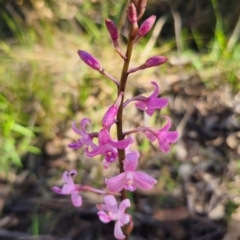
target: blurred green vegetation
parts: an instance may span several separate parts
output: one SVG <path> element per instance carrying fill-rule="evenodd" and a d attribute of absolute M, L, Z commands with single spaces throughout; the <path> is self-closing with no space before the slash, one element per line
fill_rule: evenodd
<path fill-rule="evenodd" d="M 47 139 L 53 138 L 66 128 L 66 124 L 69 119 L 74 118 L 78 112 L 87 112 L 89 117 L 94 116 L 96 119 L 96 111 L 101 111 L 102 107 L 110 103 L 114 96 L 114 85 L 84 65 L 80 64 L 76 53 L 78 49 L 83 49 L 94 54 L 114 76 L 119 77 L 116 67 L 121 65 L 121 60 L 116 57 L 104 25 L 104 19 L 108 17 L 114 20 L 120 28 L 123 47 L 126 40 L 126 27 L 125 0 L 121 0 L 117 2 L 105 0 L 99 1 L 69 0 L 65 1 L 51 0 L 17 0 L 13 1 L 0 1 L 1 6 L 0 13 L 0 122 L 1 126 L 0 141 L 0 152 L 1 170 L 9 169 L 13 165 L 21 167 L 21 157 L 28 152 L 38 153 Z M 240 32 L 240 19 L 238 9 L 239 2 L 234 0 L 226 1 L 202 1 L 195 5 L 190 1 L 164 1 L 154 0 L 149 2 L 149 7 L 144 18 L 155 13 L 159 22 L 163 19 L 163 28 L 158 32 L 157 28 L 152 29 L 157 33 L 157 38 L 150 34 L 137 45 L 134 57 L 135 62 L 145 59 L 144 53 L 154 55 L 159 53 L 171 56 L 177 56 L 181 59 L 186 59 L 189 64 L 183 65 L 185 71 L 197 71 L 208 87 L 215 87 L 221 84 L 230 84 L 234 92 L 240 89 L 240 74 L 239 70 L 240 50 L 239 36 Z M 152 41 L 155 47 L 151 49 Z M 179 26 L 179 19 L 183 21 Z M 94 102 L 95 97 L 99 100 Z"/>

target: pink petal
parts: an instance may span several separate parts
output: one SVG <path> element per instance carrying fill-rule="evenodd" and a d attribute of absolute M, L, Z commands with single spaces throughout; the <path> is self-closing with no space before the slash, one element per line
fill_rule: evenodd
<path fill-rule="evenodd" d="M 160 130 L 160 132 L 165 132 L 169 130 L 171 126 L 171 119 L 169 117 L 165 116 L 163 117 L 166 119 L 166 123 Z"/>
<path fill-rule="evenodd" d="M 83 134 L 82 137 L 82 139 L 81 139 L 83 143 L 84 144 L 88 146 L 91 146 L 93 149 L 96 145 L 92 142 L 92 138 L 87 134 Z"/>
<path fill-rule="evenodd" d="M 80 135 L 84 134 L 83 133 L 82 129 L 77 128 L 76 124 L 74 121 L 72 124 L 72 128 L 74 132 Z"/>
<path fill-rule="evenodd" d="M 108 195 L 104 197 L 104 201 L 106 205 L 106 209 L 109 209 L 107 210 L 113 213 L 117 213 L 118 209 L 118 204 L 116 198 L 112 195 Z"/>
<path fill-rule="evenodd" d="M 152 133 L 149 132 L 145 132 L 146 137 L 152 142 L 156 140 L 157 137 Z"/>
<path fill-rule="evenodd" d="M 128 153 L 127 152 L 125 160 L 123 161 L 123 165 L 124 171 L 135 171 L 135 168 L 136 170 L 138 164 L 139 152 L 137 151 L 132 151 Z"/>
<path fill-rule="evenodd" d="M 119 205 L 119 214 L 120 214 L 119 218 L 121 222 L 125 222 L 122 220 L 126 217 L 124 216 L 123 216 L 126 210 L 126 208 L 130 207 L 131 205 L 131 203 L 129 199 L 124 199 Z"/>
<path fill-rule="evenodd" d="M 82 204 L 82 197 L 78 195 L 78 193 L 73 192 L 71 195 L 71 199 L 74 206 L 76 207 L 80 207 Z"/>
<path fill-rule="evenodd" d="M 158 140 L 160 151 L 161 149 L 164 153 L 168 153 L 170 150 L 170 145 L 168 141 L 166 139 L 158 138 Z"/>
<path fill-rule="evenodd" d="M 149 109 L 149 108 L 144 112 L 147 112 L 145 113 L 151 117 L 153 114 L 155 110 L 156 109 Z"/>
<path fill-rule="evenodd" d="M 58 194 L 63 194 L 62 191 L 62 189 L 58 187 L 54 186 L 53 188 L 52 186 L 52 191 L 53 191 Z"/>
<path fill-rule="evenodd" d="M 120 224 L 121 226 L 125 225 L 129 223 L 131 219 L 129 214 L 123 214 L 120 219 L 119 218 Z"/>
<path fill-rule="evenodd" d="M 137 108 L 144 111 L 146 108 L 146 104 L 145 103 L 141 101 L 142 102 L 138 101 L 140 102 L 136 102 L 135 105 Z"/>
<path fill-rule="evenodd" d="M 94 143 L 93 144 L 91 137 L 90 140 L 87 144 L 87 142 L 84 143 L 88 146 L 91 146 L 92 149 L 94 149 L 98 146 Z M 88 143 L 89 143 L 89 144 L 88 145 Z"/>
<path fill-rule="evenodd" d="M 173 131 L 171 132 L 163 132 L 158 135 L 158 139 L 159 147 L 162 151 L 166 153 L 170 151 L 170 143 L 172 143 L 176 141 L 177 141 L 178 137 L 178 133 L 177 131 Z"/>
<path fill-rule="evenodd" d="M 150 83 L 155 86 L 155 90 L 154 91 L 149 97 L 149 99 L 153 99 L 158 97 L 159 93 L 159 87 L 157 83 L 153 81 L 153 82 Z"/>
<path fill-rule="evenodd" d="M 176 131 L 170 131 L 172 132 L 167 132 L 161 133 L 161 136 L 164 138 L 170 143 L 176 142 L 178 138 L 178 132 Z"/>
<path fill-rule="evenodd" d="M 110 131 L 106 128 L 104 128 L 100 130 L 98 136 L 99 145 L 103 145 L 109 142 L 111 139 L 109 132 Z"/>
<path fill-rule="evenodd" d="M 104 154 L 105 146 L 103 145 L 99 145 L 101 146 L 98 146 L 90 152 L 89 152 L 87 148 L 85 148 L 85 154 L 89 157 L 93 157 L 99 154 Z"/>
<path fill-rule="evenodd" d="M 84 144 L 82 140 L 80 139 L 76 140 L 78 141 L 68 144 L 69 149 L 70 148 L 75 149 L 81 148 Z"/>
<path fill-rule="evenodd" d="M 153 185 L 157 183 L 157 180 L 153 178 L 147 174 L 142 172 L 134 172 L 133 174 L 134 182 L 138 188 L 145 190 L 151 189 L 153 186 Z"/>
<path fill-rule="evenodd" d="M 129 138 L 118 141 L 116 141 L 110 140 L 109 143 L 114 147 L 118 149 L 125 149 L 130 143 L 131 145 L 132 139 L 130 137 Z"/>
<path fill-rule="evenodd" d="M 168 103 L 168 99 L 166 98 L 154 98 L 156 99 L 151 99 L 151 101 L 149 105 L 149 108 L 160 109 L 166 107 Z"/>
<path fill-rule="evenodd" d="M 91 124 L 92 123 L 90 119 L 88 118 L 83 118 L 80 123 L 81 127 L 81 129 L 85 134 L 86 132 L 86 126 L 89 122 Z"/>
<path fill-rule="evenodd" d="M 120 192 L 123 188 L 125 184 L 125 176 L 126 174 L 124 173 L 122 173 L 118 175 L 108 179 L 105 179 L 105 183 L 106 183 L 108 189 L 113 192 Z"/>
<path fill-rule="evenodd" d="M 109 223 L 111 220 L 112 222 L 112 220 L 109 215 L 105 212 L 103 211 L 98 211 L 97 213 L 100 220 L 104 223 Z"/>
<path fill-rule="evenodd" d="M 62 194 L 67 194 L 65 195 L 70 194 L 71 194 L 73 190 L 74 192 L 75 188 L 75 185 L 73 184 L 64 184 L 62 188 Z"/>
<path fill-rule="evenodd" d="M 116 239 L 123 240 L 125 239 L 125 235 L 123 234 L 120 224 L 120 222 L 118 221 L 115 222 L 114 231 L 114 235 Z"/>
<path fill-rule="evenodd" d="M 65 182 L 66 183 L 72 185 L 74 185 L 74 183 L 70 174 L 70 172 L 66 171 L 65 170 L 62 176 L 62 177 Z"/>

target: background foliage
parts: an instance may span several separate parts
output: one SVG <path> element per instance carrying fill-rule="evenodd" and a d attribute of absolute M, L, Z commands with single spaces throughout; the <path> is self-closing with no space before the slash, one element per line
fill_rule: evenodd
<path fill-rule="evenodd" d="M 107 81 L 97 74 L 91 73 L 87 67 L 79 64 L 76 52 L 79 48 L 94 53 L 96 57 L 103 61 L 109 71 L 115 73 L 115 65 L 121 63 L 115 57 L 110 41 L 106 39 L 107 33 L 103 23 L 106 17 L 113 19 L 120 26 L 123 45 L 126 40 L 126 14 L 124 9 L 126 1 L 98 1 L 68 0 L 64 1 L 50 0 L 13 0 L 11 1 L 1 1 L 0 16 L 0 119 L 1 123 L 0 152 L 1 169 L 7 169 L 14 165 L 20 168 L 22 158 L 28 151 L 38 155 L 47 140 L 55 137 L 65 128 L 67 120 L 75 117 L 76 112 L 88 111 L 90 115 L 95 111 L 106 104 L 103 95 L 99 102 L 91 103 L 101 94 L 101 90 L 105 89 L 107 95 L 112 98 L 112 86 L 106 89 Z M 152 14 L 157 15 L 157 23 L 151 34 L 138 45 L 134 61 L 141 61 L 151 51 L 169 56 L 171 66 L 169 71 L 163 68 L 164 73 L 178 71 L 181 65 L 181 72 L 197 72 L 208 88 L 214 88 L 220 84 L 229 84 L 234 92 L 240 89 L 240 74 L 239 70 L 240 50 L 239 38 L 240 32 L 239 2 L 234 0 L 174 1 L 167 1 L 151 0 L 144 18 Z"/>
<path fill-rule="evenodd" d="M 115 98 L 114 84 L 81 62 L 77 54 L 78 49 L 88 51 L 98 58 L 105 69 L 118 79 L 122 62 L 113 49 L 104 24 L 104 18 L 112 18 L 119 27 L 121 34 L 121 43 L 123 50 L 126 45 L 127 26 L 125 6 L 127 0 L 0 0 L 0 188 L 0 209 L 1 213 L 0 228 L 25 232 L 35 235 L 51 233 L 61 237 L 70 234 L 69 239 L 75 239 L 96 232 L 98 236 L 105 236 L 106 228 L 99 227 L 99 222 L 94 213 L 90 211 L 67 209 L 67 204 L 60 199 L 53 199 L 49 188 L 59 180 L 61 174 L 56 169 L 64 170 L 72 168 L 79 168 L 78 182 L 90 182 L 96 187 L 103 187 L 103 175 L 100 160 L 92 164 L 80 154 L 68 149 L 67 144 L 77 137 L 71 133 L 71 122 L 87 117 L 95 120 L 93 128 L 98 129 L 101 117 Z M 135 204 L 133 211 L 144 212 L 142 219 L 140 213 L 138 221 L 143 225 L 136 226 L 134 234 L 139 237 L 148 234 L 152 238 L 154 231 L 166 230 L 168 236 L 160 239 L 183 239 L 180 225 L 155 227 L 153 229 L 144 223 L 152 205 L 154 218 L 161 221 L 163 216 L 178 217 L 185 214 L 181 209 L 162 211 L 166 207 L 176 207 L 176 199 L 182 201 L 179 192 L 183 194 L 185 198 L 196 199 L 196 212 L 207 217 L 193 219 L 184 223 L 188 233 L 195 237 L 210 235 L 212 230 L 224 235 L 225 225 L 218 221 L 219 225 L 208 221 L 214 209 L 221 209 L 222 218 L 227 218 L 229 227 L 236 224 L 235 230 L 239 228 L 239 222 L 234 222 L 230 218 L 240 204 L 234 196 L 239 196 L 240 152 L 239 117 L 240 63 L 240 2 L 235 0 L 150 0 L 144 19 L 153 14 L 157 15 L 157 21 L 152 31 L 137 44 L 133 54 L 132 65 L 137 66 L 153 55 L 165 55 L 170 60 L 159 69 L 150 69 L 132 76 L 128 88 L 131 95 L 150 91 L 149 82 L 155 80 L 160 82 L 162 93 L 169 96 L 170 106 L 161 113 L 174 115 L 174 123 L 182 136 L 171 153 L 164 156 L 154 150 L 154 146 L 140 136 L 137 140 L 142 156 L 140 165 L 151 171 L 158 181 L 157 188 L 147 196 L 138 193 L 130 196 Z M 143 121 L 142 113 L 129 111 L 128 119 L 131 125 Z M 151 123 L 160 127 L 159 115 L 155 115 Z M 180 190 L 180 181 L 186 188 L 186 192 Z M 175 199 L 169 198 L 168 193 L 175 194 Z M 212 239 L 219 239 L 219 235 L 213 235 Z M 87 196 L 93 203 L 96 198 Z M 190 172 L 189 179 L 184 178 Z M 228 235 L 226 239 L 235 239 Z M 92 230 L 93 224 L 96 231 Z"/>

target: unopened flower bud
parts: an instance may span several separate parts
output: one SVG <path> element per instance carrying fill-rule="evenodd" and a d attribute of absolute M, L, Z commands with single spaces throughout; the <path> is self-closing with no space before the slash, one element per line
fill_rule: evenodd
<path fill-rule="evenodd" d="M 156 16 L 152 15 L 152 16 L 148 18 L 143 22 L 138 31 L 138 35 L 142 37 L 146 35 L 151 29 L 156 19 Z"/>
<path fill-rule="evenodd" d="M 145 20 L 141 25 L 138 31 L 137 35 L 135 39 L 135 43 L 137 43 L 139 40 L 141 38 L 147 34 L 151 29 L 156 19 L 156 16 L 152 15 L 152 16 Z"/>
<path fill-rule="evenodd" d="M 137 11 L 136 7 L 134 3 L 131 3 L 128 8 L 128 18 L 131 24 L 130 35 L 131 38 L 134 39 L 135 39 L 135 38 L 137 34 L 138 29 L 137 16 Z"/>
<path fill-rule="evenodd" d="M 154 66 L 158 66 L 166 62 L 167 60 L 167 58 L 163 56 L 156 56 L 152 57 L 146 60 L 145 65 L 147 68 L 154 67 Z"/>
<path fill-rule="evenodd" d="M 104 116 L 102 120 L 102 126 L 105 127 L 110 127 L 115 121 L 115 119 L 117 115 L 119 107 L 122 101 L 123 96 L 123 92 L 121 92 L 118 97 L 114 104 L 108 109 Z"/>
<path fill-rule="evenodd" d="M 128 8 L 128 18 L 131 24 L 132 23 L 136 23 L 137 21 L 137 11 L 135 5 L 132 3 L 131 3 Z"/>
<path fill-rule="evenodd" d="M 113 44 L 113 45 L 115 49 L 121 57 L 125 60 L 126 58 L 124 54 L 122 52 L 119 45 L 118 40 L 118 31 L 117 27 L 113 21 L 109 19 L 105 19 L 105 24 L 110 34 Z"/>
<path fill-rule="evenodd" d="M 79 56 L 82 60 L 84 62 L 91 67 L 96 70 L 100 71 L 102 68 L 98 60 L 90 54 L 84 51 L 80 50 L 78 50 L 78 54 Z"/>
<path fill-rule="evenodd" d="M 128 74 L 141 70 L 152 67 L 161 65 L 162 64 L 166 62 L 167 60 L 167 58 L 163 56 L 153 56 L 155 57 L 150 57 L 152 58 L 147 59 L 145 63 L 135 68 L 130 69 L 128 72 Z"/>
<path fill-rule="evenodd" d="M 108 30 L 110 34 L 112 40 L 115 41 L 118 39 L 118 30 L 115 24 L 112 20 L 108 19 L 105 19 L 105 23 Z"/>

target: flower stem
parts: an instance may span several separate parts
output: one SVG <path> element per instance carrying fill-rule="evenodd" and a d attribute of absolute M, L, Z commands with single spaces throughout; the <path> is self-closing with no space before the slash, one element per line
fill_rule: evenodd
<path fill-rule="evenodd" d="M 119 95 L 122 91 L 124 94 L 126 85 L 128 74 L 128 69 L 131 57 L 132 49 L 133 49 L 134 39 L 131 38 L 131 36 L 129 36 L 129 39 L 127 47 L 126 54 L 127 59 L 124 62 L 121 75 L 120 83 L 118 91 L 118 93 Z M 123 130 L 123 121 L 122 117 L 123 111 L 123 105 L 124 95 L 121 103 L 119 107 L 117 118 L 117 134 L 118 140 L 120 140 L 124 139 Z M 120 173 L 124 172 L 122 160 L 124 160 L 125 156 L 125 150 L 123 149 L 119 149 L 118 152 L 119 157 L 119 161 Z M 126 199 L 126 191 L 125 189 L 121 191 L 122 195 L 122 200 Z"/>
<path fill-rule="evenodd" d="M 123 65 L 120 82 L 118 90 L 118 96 L 122 91 L 123 93 L 123 97 L 120 105 L 118 110 L 117 121 L 117 135 L 118 141 L 124 139 L 123 130 L 123 121 L 122 117 L 123 113 L 123 106 L 125 89 L 127 81 L 128 75 L 128 70 L 132 52 L 134 43 L 134 38 L 131 37 L 131 30 L 130 28 L 126 54 L 126 58 Z M 119 165 L 120 173 L 124 172 L 123 165 L 123 161 L 125 157 L 125 149 L 118 149 L 119 163 Z M 124 188 L 121 192 L 121 201 L 127 198 L 127 193 L 125 189 Z M 128 236 L 126 233 L 126 237 L 125 240 L 128 240 Z"/>

